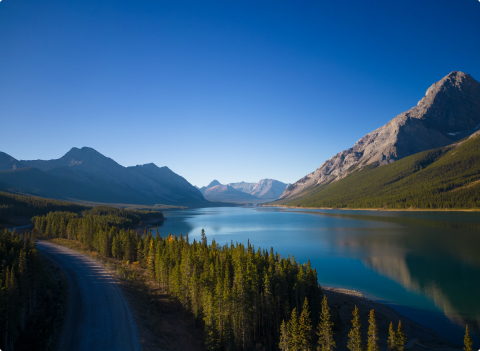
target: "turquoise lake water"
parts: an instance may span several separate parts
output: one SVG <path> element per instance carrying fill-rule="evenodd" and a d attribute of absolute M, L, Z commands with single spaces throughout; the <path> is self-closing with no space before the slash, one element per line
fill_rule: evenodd
<path fill-rule="evenodd" d="M 309 259 L 318 272 L 320 285 L 346 288 L 361 291 L 366 297 L 388 304 L 409 318 L 434 330 L 454 342 L 462 344 L 466 322 L 473 331 L 475 344 L 480 342 L 479 328 L 480 324 L 480 214 L 461 212 L 412 212 L 329 210 L 302 210 L 260 207 L 234 207 L 210 208 L 165 212 L 167 219 L 159 230 L 161 235 L 188 233 L 191 240 L 199 238 L 203 228 L 210 242 L 213 238 L 221 245 L 232 242 L 246 243 L 248 239 L 256 247 L 273 249 L 284 256 L 293 255 L 297 261 L 305 262 Z"/>

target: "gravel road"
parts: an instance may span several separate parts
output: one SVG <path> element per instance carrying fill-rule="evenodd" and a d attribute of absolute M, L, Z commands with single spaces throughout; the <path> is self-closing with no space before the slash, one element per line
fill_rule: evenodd
<path fill-rule="evenodd" d="M 42 241 L 37 241 L 37 247 L 40 253 L 58 265 L 67 277 L 69 284 L 69 297 L 68 308 L 63 332 L 59 344 L 59 350 L 73 351 L 120 350 L 136 351 L 141 349 L 137 336 L 137 330 L 126 300 L 122 292 L 112 277 L 95 261 L 77 252 L 65 247 Z"/>

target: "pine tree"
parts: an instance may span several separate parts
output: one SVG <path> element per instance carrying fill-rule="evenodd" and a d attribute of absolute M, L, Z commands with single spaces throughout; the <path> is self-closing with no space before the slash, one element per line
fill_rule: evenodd
<path fill-rule="evenodd" d="M 405 349 L 405 345 L 407 340 L 406 336 L 403 331 L 402 324 L 401 326 L 401 321 L 399 320 L 398 326 L 396 334 L 396 350 L 398 351 L 402 351 Z"/>
<path fill-rule="evenodd" d="M 153 239 L 150 240 L 149 248 L 149 252 L 147 262 L 147 267 L 149 271 L 152 278 L 156 277 L 155 276 L 155 248 Z"/>
<path fill-rule="evenodd" d="M 373 308 L 370 312 L 369 321 L 368 338 L 367 351 L 380 351 L 380 348 L 378 344 L 378 330 L 375 317 L 374 311 Z"/>
<path fill-rule="evenodd" d="M 387 345 L 387 350 L 390 351 L 395 351 L 397 342 L 396 341 L 396 334 L 394 330 L 393 324 L 391 321 L 389 328 L 389 335 Z"/>
<path fill-rule="evenodd" d="M 324 295 L 322 302 L 322 307 L 320 317 L 320 322 L 319 322 L 317 334 L 319 337 L 318 341 L 319 345 L 317 348 L 318 351 L 333 351 L 334 348 L 336 348 L 336 344 L 333 338 L 333 329 L 332 331 L 333 324 L 330 320 L 330 310 L 328 306 L 328 301 L 326 296 Z"/>
<path fill-rule="evenodd" d="M 469 334 L 468 324 L 467 326 L 466 324 L 466 330 L 464 340 L 464 351 L 473 351 L 473 343 L 471 338 Z"/>
<path fill-rule="evenodd" d="M 312 349 L 311 335 L 312 331 L 312 327 L 309 308 L 308 301 L 306 297 L 305 298 L 304 303 L 302 307 L 302 312 L 299 319 L 299 340 L 301 344 L 300 350 L 305 351 L 311 351 Z"/>
<path fill-rule="evenodd" d="M 348 339 L 347 348 L 352 351 L 362 351 L 363 347 L 362 346 L 360 329 L 361 327 L 358 308 L 355 305 L 355 308 L 353 312 L 352 327 L 352 328 L 348 335 Z"/>
<path fill-rule="evenodd" d="M 288 336 L 289 334 L 288 343 L 288 350 L 300 350 L 301 344 L 301 342 L 299 336 L 299 325 L 298 318 L 296 310 L 296 308 L 294 308 L 291 313 L 291 317 L 288 323 Z"/>
<path fill-rule="evenodd" d="M 288 351 L 289 339 L 287 324 L 286 325 L 285 320 L 283 320 L 280 327 L 280 340 L 279 347 L 281 351 Z"/>

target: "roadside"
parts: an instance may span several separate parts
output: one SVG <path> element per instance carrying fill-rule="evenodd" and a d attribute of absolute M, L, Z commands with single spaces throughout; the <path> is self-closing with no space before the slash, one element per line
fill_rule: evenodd
<path fill-rule="evenodd" d="M 63 273 L 58 266 L 51 261 L 42 257 L 42 283 L 36 294 L 32 304 L 33 308 L 32 314 L 28 319 L 21 334 L 15 346 L 15 351 L 27 351 L 36 349 L 50 351 L 56 350 L 59 338 L 61 334 L 67 307 L 68 299 L 68 283 Z"/>
<path fill-rule="evenodd" d="M 49 242 L 68 247 L 91 257 L 101 264 L 119 285 L 128 301 L 138 329 L 139 338 L 144 350 L 202 350 L 203 340 L 203 330 L 199 326 L 195 329 L 190 314 L 184 310 L 180 304 L 161 291 L 149 277 L 147 270 L 141 268 L 134 264 L 128 264 L 111 258 L 107 259 L 101 257 L 95 252 L 89 250 L 79 242 L 63 239 L 50 239 Z M 374 309 L 377 321 L 382 349 L 386 349 L 386 341 L 388 337 L 388 328 L 391 321 L 396 327 L 400 319 L 407 337 L 408 343 L 406 349 L 415 351 L 428 349 L 448 351 L 461 350 L 461 346 L 450 342 L 434 331 L 416 323 L 405 317 L 386 305 L 364 298 L 361 293 L 345 289 L 339 289 L 324 287 L 323 291 L 328 298 L 336 324 L 335 330 L 338 350 L 346 350 L 346 342 L 351 325 L 352 311 L 355 305 L 359 308 L 361 318 L 363 334 L 363 340 L 367 340 L 368 317 L 369 311 Z"/>
<path fill-rule="evenodd" d="M 147 271 L 135 265 L 130 264 L 111 258 L 106 259 L 89 250 L 79 242 L 66 239 L 53 239 L 44 241 L 64 246 L 86 255 L 94 259 L 109 273 L 119 286 L 128 302 L 137 327 L 138 336 L 142 346 L 143 350 L 202 350 L 203 340 L 203 331 L 198 325 L 195 330 L 193 320 L 188 312 L 184 311 L 181 305 L 162 292 L 154 282 L 149 279 Z"/>

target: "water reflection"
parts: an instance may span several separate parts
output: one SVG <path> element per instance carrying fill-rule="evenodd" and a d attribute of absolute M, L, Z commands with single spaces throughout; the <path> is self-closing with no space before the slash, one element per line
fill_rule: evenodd
<path fill-rule="evenodd" d="M 365 256 L 362 260 L 367 267 L 398 282 L 408 290 L 421 293 L 432 299 L 451 321 L 461 325 L 468 323 L 480 327 L 480 303 L 477 297 L 480 290 L 480 224 L 475 221 L 477 216 L 463 216 L 468 221 L 462 222 L 433 219 L 437 217 L 444 218 L 449 216 L 444 213 L 414 214 L 418 216 L 430 216 L 432 219 L 414 217 L 408 214 L 383 216 L 333 213 L 313 213 L 314 215 L 395 224 L 399 225 L 390 229 L 390 235 L 379 235 L 374 231 L 369 231 L 360 235 L 343 236 L 336 241 L 336 245 L 362 248 L 365 252 Z M 462 216 L 454 214 L 457 219 Z"/>
<path fill-rule="evenodd" d="M 480 214 L 472 213 L 426 212 L 394 212 L 323 210 L 300 211 L 288 209 L 268 208 L 214 208 L 171 212 L 166 214 L 168 219 L 160 229 L 161 235 L 187 233 L 193 238 L 198 237 L 202 228 L 206 230 L 207 237 L 223 244 L 231 240 L 245 243 L 249 239 L 254 245 L 269 249 L 272 245 L 281 255 L 293 255 L 302 261 L 310 259 L 319 272 L 320 282 L 330 285 L 361 290 L 380 300 L 395 304 L 396 309 L 409 308 L 407 316 L 440 332 L 450 340 L 461 343 L 463 338 L 464 324 L 480 326 L 480 305 L 478 298 L 480 286 Z M 438 313 L 443 314 L 459 326 L 454 326 Z"/>

